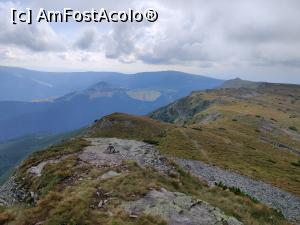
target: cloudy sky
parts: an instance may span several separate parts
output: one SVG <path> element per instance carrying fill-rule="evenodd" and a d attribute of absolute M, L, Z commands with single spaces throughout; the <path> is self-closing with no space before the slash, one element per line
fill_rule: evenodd
<path fill-rule="evenodd" d="M 300 83 L 300 0 L 294 0 L 150 0 L 129 0 L 115 1 L 107 0 L 103 1 L 95 0 L 80 1 L 76 0 L 62 0 L 58 1 L 48 0 L 33 0 L 11 1 L 0 0 L 0 65 L 25 67 L 39 70 L 54 71 L 116 71 L 128 73 L 144 71 L 171 70 L 177 70 L 216 77 L 226 79 L 239 77 L 250 80 L 264 80 L 274 82 Z M 109 10 L 128 10 L 128 8 L 142 10 L 150 7 L 158 11 L 159 17 L 158 21 L 154 23 L 56 23 L 35 23 L 31 25 L 24 24 L 12 25 L 10 12 L 12 8 L 23 9 L 28 7 L 36 11 L 42 7 L 48 10 L 61 10 L 65 8 L 72 8 L 76 10 L 85 10 L 105 8 Z"/>

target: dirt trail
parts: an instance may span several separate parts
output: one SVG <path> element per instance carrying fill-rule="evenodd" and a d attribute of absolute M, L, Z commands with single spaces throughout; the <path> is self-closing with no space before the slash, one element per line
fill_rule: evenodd
<path fill-rule="evenodd" d="M 209 157 L 202 147 L 198 142 L 199 141 L 197 141 L 193 139 L 189 136 L 188 136 L 184 130 L 180 130 L 180 131 L 184 137 L 192 141 L 193 144 L 196 149 L 199 150 L 206 160 L 207 162 L 211 162 L 210 161 Z"/>

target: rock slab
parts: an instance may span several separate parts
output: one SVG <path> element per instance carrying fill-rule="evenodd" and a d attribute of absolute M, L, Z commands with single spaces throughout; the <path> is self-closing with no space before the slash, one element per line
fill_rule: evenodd
<path fill-rule="evenodd" d="M 219 209 L 214 207 L 203 201 L 198 200 L 191 197 L 182 193 L 174 192 L 169 192 L 164 189 L 159 190 L 161 191 L 154 190 L 150 191 L 145 197 L 133 202 L 127 202 L 122 205 L 122 207 L 127 213 L 133 217 L 133 218 L 143 214 L 146 214 L 154 216 L 158 216 L 167 221 L 168 225 L 222 225 L 226 224 L 231 225 L 240 225 L 244 224 L 232 217 L 227 216 L 222 213 Z"/>

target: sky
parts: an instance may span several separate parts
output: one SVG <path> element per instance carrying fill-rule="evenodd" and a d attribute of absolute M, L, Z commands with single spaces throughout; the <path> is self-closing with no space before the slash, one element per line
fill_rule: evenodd
<path fill-rule="evenodd" d="M 46 71 L 114 71 L 128 73 L 147 71 L 175 70 L 224 79 L 229 79 L 237 77 L 248 80 L 293 83 L 300 83 L 300 0 L 168 0 L 120 0 L 116 1 L 106 0 L 62 0 L 58 1 L 48 0 L 33 0 L 11 1 L 0 0 L 0 65 L 7 66 L 15 66 Z M 105 8 L 109 10 L 125 10 L 132 9 L 142 11 L 148 8 L 154 8 L 158 13 L 158 20 L 153 23 L 146 22 L 138 23 L 37 23 L 12 25 L 11 20 L 11 8 L 21 9 L 30 8 L 35 12 L 42 8 L 49 10 L 61 10 L 65 8 L 71 8 L 75 10 L 87 10 Z"/>

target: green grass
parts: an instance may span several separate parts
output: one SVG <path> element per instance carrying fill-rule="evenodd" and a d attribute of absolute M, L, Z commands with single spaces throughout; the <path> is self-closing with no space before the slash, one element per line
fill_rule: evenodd
<path fill-rule="evenodd" d="M 239 97 L 249 94 L 249 90 L 213 90 L 206 92 L 194 92 L 188 100 L 188 104 L 180 102 L 179 106 L 186 108 L 190 106 L 192 110 L 185 109 L 183 118 L 177 118 L 179 114 L 171 115 L 171 120 L 177 124 L 162 123 L 149 118 L 116 113 L 99 120 L 84 134 L 89 137 L 115 137 L 145 141 L 156 145 L 162 154 L 166 155 L 198 160 L 243 174 L 269 183 L 300 196 L 300 173 L 299 166 L 300 158 L 290 152 L 271 143 L 262 141 L 261 137 L 280 142 L 296 149 L 300 149 L 297 132 L 289 132 L 291 126 L 300 127 L 300 104 L 297 104 L 300 98 L 300 91 L 298 86 L 278 85 L 266 86 L 257 90 L 259 95 L 242 99 Z M 120 204 L 124 201 L 136 200 L 146 195 L 150 189 L 164 188 L 170 191 L 182 192 L 205 201 L 222 210 L 228 215 L 233 216 L 240 220 L 245 224 L 258 225 L 262 224 L 289 225 L 281 213 L 269 208 L 243 193 L 238 188 L 222 186 L 211 188 L 194 177 L 174 165 L 179 175 L 166 176 L 149 169 L 139 168 L 135 162 L 124 162 L 122 166 L 114 167 L 98 168 L 78 161 L 76 154 L 89 144 L 86 140 L 77 138 L 62 143 L 40 152 L 35 153 L 25 160 L 15 173 L 19 181 L 27 190 L 38 192 L 41 196 L 37 204 L 28 205 L 23 204 L 8 208 L 0 209 L 0 222 L 12 225 L 29 225 L 44 221 L 46 225 L 79 224 L 122 224 L 139 225 L 166 224 L 162 219 L 145 215 L 137 219 L 132 219 L 120 208 Z M 34 178 L 26 173 L 29 168 L 45 160 L 60 158 L 64 156 L 59 162 L 48 165 L 44 168 L 41 177 Z M 109 170 L 114 170 L 122 174 L 109 180 L 102 181 L 97 178 Z M 102 209 L 97 208 L 98 203 L 107 194 L 110 200 L 106 207 Z M 219 114 L 218 118 L 203 124 L 200 120 L 215 113 Z M 163 117 L 167 116 L 171 111 L 163 113 Z M 203 107 L 204 102 L 212 103 Z M 103 193 L 99 196 L 95 197 L 97 192 Z M 176 111 L 176 107 L 170 107 Z"/>
<path fill-rule="evenodd" d="M 160 142 L 156 140 L 152 140 L 146 139 L 147 140 L 143 140 L 143 142 L 153 145 L 158 145 L 159 143 Z"/>
<path fill-rule="evenodd" d="M 160 218 L 144 215 L 136 219 L 131 218 L 120 208 L 120 204 L 124 201 L 129 201 L 136 200 L 144 196 L 152 189 L 157 189 L 164 188 L 170 191 L 181 192 L 187 194 L 208 202 L 224 211 L 228 215 L 234 216 L 246 224 L 251 224 L 255 225 L 264 224 L 268 224 L 289 225 L 282 216 L 274 210 L 268 208 L 245 195 L 234 193 L 218 188 L 210 188 L 205 184 L 200 182 L 198 178 L 194 177 L 178 168 L 174 165 L 179 174 L 171 176 L 163 175 L 153 170 L 140 168 L 136 163 L 128 161 L 117 167 L 111 168 L 99 168 L 89 165 L 76 162 L 78 158 L 72 154 L 64 159 L 58 163 L 50 164 L 44 168 L 41 177 L 37 177 L 31 183 L 28 179 L 22 180 L 28 190 L 40 192 L 40 198 L 36 204 L 29 205 L 25 204 L 17 205 L 10 208 L 0 208 L 0 221 L 4 221 L 10 225 L 29 225 L 44 221 L 45 225 L 79 224 L 94 225 L 100 224 L 161 225 L 167 224 Z M 97 179 L 103 174 L 112 169 L 122 174 L 121 175 L 104 181 Z M 97 206 L 99 201 L 107 198 L 109 201 L 105 208 L 99 209 Z M 40 157 L 44 158 L 48 158 L 49 154 L 49 150 L 39 153 Z M 79 177 L 85 178 L 81 181 Z M 98 192 L 102 193 L 99 195 L 95 194 Z M 64 151 L 62 155 L 66 155 Z"/>
<path fill-rule="evenodd" d="M 186 127 L 176 125 L 161 123 L 145 117 L 139 117 L 122 114 L 114 114 L 110 117 L 106 117 L 104 121 L 109 120 L 115 121 L 107 127 L 102 126 L 103 121 L 100 120 L 96 127 L 92 129 L 92 137 L 114 137 L 141 140 L 148 140 L 156 144 L 161 153 L 170 156 L 174 156 L 189 159 L 198 160 L 240 173 L 256 179 L 262 180 L 269 183 L 300 196 L 299 184 L 300 184 L 300 170 L 291 163 L 300 158 L 291 153 L 285 149 L 278 149 L 271 144 L 260 141 L 260 136 L 268 137 L 269 139 L 278 140 L 291 146 L 300 148 L 300 146 L 297 141 L 293 142 L 291 138 L 283 135 L 279 137 L 271 133 L 267 133 L 263 131 L 257 132 L 260 128 L 260 122 L 261 118 L 257 118 L 255 112 L 251 115 L 245 115 L 231 112 L 234 110 L 241 110 L 242 106 L 233 108 L 231 102 L 228 107 L 222 104 L 222 112 L 223 117 L 212 123 L 208 124 L 197 125 L 195 121 Z M 232 114 L 239 114 L 239 122 L 232 121 Z M 268 117 L 261 111 L 260 114 L 264 117 Z M 215 107 L 209 110 L 215 111 Z"/>
<path fill-rule="evenodd" d="M 63 140 L 73 137 L 79 134 L 81 130 L 55 135 L 31 135 L 11 140 L 0 142 L 0 158 L 1 162 L 0 167 L 0 184 L 4 182 L 9 176 L 13 171 L 14 167 L 27 157 L 30 154 L 35 151 L 46 148 L 51 145 L 56 144 Z"/>
<path fill-rule="evenodd" d="M 72 154 L 76 153 L 82 150 L 86 146 L 88 145 L 88 142 L 80 138 L 75 138 L 50 147 L 47 149 L 42 151 L 36 152 L 29 156 L 18 168 L 14 173 L 14 175 L 17 181 L 22 184 L 23 187 L 31 191 L 36 192 L 41 194 L 45 194 L 59 183 L 59 182 L 68 178 L 71 176 L 71 172 L 75 170 L 79 170 L 80 165 L 78 165 L 77 157 L 72 157 Z M 70 156 L 62 162 L 46 165 L 44 172 L 40 178 L 33 177 L 27 172 L 29 168 L 37 165 L 42 162 L 50 159 L 54 159 L 59 158 L 68 155 Z"/>
<path fill-rule="evenodd" d="M 292 154 L 287 148 L 280 147 L 276 144 L 268 143 L 261 140 L 263 138 L 285 145 L 300 151 L 300 137 L 297 133 L 298 127 L 300 127 L 300 104 L 296 104 L 300 96 L 300 86 L 290 85 L 263 84 L 255 88 L 256 94 L 252 96 L 254 90 L 242 89 L 228 89 L 212 90 L 205 92 L 195 92 L 182 100 L 189 104 L 181 103 L 185 108 L 185 112 L 189 110 L 192 112 L 196 106 L 208 100 L 212 102 L 207 108 L 203 108 L 191 117 L 179 115 L 175 110 L 182 110 L 177 103 L 170 104 L 169 106 L 162 108 L 151 114 L 156 118 L 167 121 L 166 115 L 170 116 L 177 127 L 169 131 L 166 136 L 159 141 L 159 149 L 166 155 L 182 157 L 182 158 L 199 160 L 252 177 L 274 185 L 288 191 L 300 197 L 300 172 L 295 162 L 300 159 L 299 155 Z M 206 122 L 201 124 L 202 119 L 218 114 L 218 118 Z M 251 97 L 240 98 L 244 95 Z M 179 128 L 181 124 L 185 124 Z"/>
<path fill-rule="evenodd" d="M 296 167 L 300 167 L 300 160 L 297 162 L 291 162 L 291 166 L 292 165 Z"/>
<path fill-rule="evenodd" d="M 297 132 L 299 130 L 294 126 L 290 126 L 289 129 Z"/>
<path fill-rule="evenodd" d="M 237 195 L 242 196 L 246 196 L 251 199 L 254 203 L 259 203 L 259 201 L 255 198 L 246 194 L 239 189 L 240 188 L 234 187 L 228 187 L 221 182 L 217 183 L 215 183 L 215 185 L 223 189 L 224 190 L 228 190 L 232 192 Z"/>
<path fill-rule="evenodd" d="M 116 113 L 109 116 L 103 118 L 95 123 L 87 132 L 87 136 L 94 137 L 117 137 L 131 139 L 131 138 L 141 140 L 151 140 L 155 141 L 158 138 L 164 137 L 169 126 L 168 124 L 162 123 L 149 118 L 138 116 L 134 116 L 118 113 Z"/>

